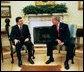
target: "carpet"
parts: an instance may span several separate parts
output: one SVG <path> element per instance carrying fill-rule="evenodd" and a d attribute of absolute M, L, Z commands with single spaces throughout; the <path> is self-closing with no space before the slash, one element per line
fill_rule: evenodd
<path fill-rule="evenodd" d="M 61 71 L 61 67 L 62 69 L 61 65 L 22 65 L 21 67 L 21 71 Z"/>

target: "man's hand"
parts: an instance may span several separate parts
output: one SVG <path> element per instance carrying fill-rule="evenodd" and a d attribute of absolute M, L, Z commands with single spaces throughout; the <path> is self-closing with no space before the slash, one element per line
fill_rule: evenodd
<path fill-rule="evenodd" d="M 19 42 L 21 42 L 19 40 L 15 39 L 14 41 L 15 45 Z"/>
<path fill-rule="evenodd" d="M 60 43 L 60 44 L 57 45 L 63 45 L 65 43 L 63 42 Z"/>
<path fill-rule="evenodd" d="M 58 43 L 59 45 L 61 42 L 61 40 L 57 39 L 56 40 Z"/>
<path fill-rule="evenodd" d="M 30 38 L 27 38 L 26 37 L 25 42 L 30 40 L 28 39 Z"/>
<path fill-rule="evenodd" d="M 57 41 L 59 45 L 63 45 L 65 43 L 61 41 L 62 40 L 56 39 L 56 41 Z"/>

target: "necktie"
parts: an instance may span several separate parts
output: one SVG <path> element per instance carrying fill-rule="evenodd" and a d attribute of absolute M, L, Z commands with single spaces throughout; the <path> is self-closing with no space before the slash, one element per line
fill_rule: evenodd
<path fill-rule="evenodd" d="M 59 26 L 57 26 L 58 38 L 59 36 Z"/>
<path fill-rule="evenodd" d="M 20 26 L 20 31 L 22 37 L 22 26 Z"/>
<path fill-rule="evenodd" d="M 18 27 L 21 29 L 22 27 L 23 26 Z"/>
<path fill-rule="evenodd" d="M 59 34 L 59 26 L 57 26 L 57 30 Z"/>

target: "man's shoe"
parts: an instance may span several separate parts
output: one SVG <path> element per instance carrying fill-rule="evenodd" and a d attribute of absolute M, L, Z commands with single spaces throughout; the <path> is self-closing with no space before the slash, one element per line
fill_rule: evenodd
<path fill-rule="evenodd" d="M 32 64 L 34 64 L 34 61 L 32 59 L 28 59 L 28 61 Z"/>
<path fill-rule="evenodd" d="M 50 59 L 46 61 L 46 64 L 48 64 L 52 62 Z"/>
<path fill-rule="evenodd" d="M 54 62 L 54 58 L 53 58 L 49 60 L 53 61 L 51 62 Z"/>
<path fill-rule="evenodd" d="M 18 64 L 19 67 L 21 67 L 22 63 L 22 61 L 19 61 Z"/>
<path fill-rule="evenodd" d="M 69 70 L 67 69 L 69 69 L 69 65 L 68 62 L 64 62 L 65 69 Z"/>
<path fill-rule="evenodd" d="M 55 59 L 50 59 L 46 61 L 46 64 L 48 64 L 55 61 L 53 60 Z"/>

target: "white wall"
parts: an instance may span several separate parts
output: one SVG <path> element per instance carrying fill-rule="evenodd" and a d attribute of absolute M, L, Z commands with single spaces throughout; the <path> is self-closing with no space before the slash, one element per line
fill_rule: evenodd
<path fill-rule="evenodd" d="M 66 4 L 68 8 L 68 16 L 64 17 L 64 22 L 71 24 L 73 24 L 77 25 L 77 27 L 83 28 L 83 10 L 78 10 L 78 1 L 57 1 L 54 3 L 60 3 L 58 4 L 62 3 L 66 3 Z M 3 5 L 10 5 L 11 7 L 11 16 L 13 16 L 9 19 L 11 20 L 10 24 L 11 26 L 15 24 L 15 19 L 17 16 L 21 16 L 24 17 L 26 25 L 27 23 L 28 25 L 28 17 L 23 15 L 25 14 L 22 13 L 22 10 L 25 6 L 33 4 L 31 5 L 35 5 L 35 2 L 33 1 L 10 1 L 10 3 L 9 4 L 5 3 L 6 4 L 0 4 Z M 1 29 L 4 30 L 5 24 L 4 19 L 5 21 L 5 18 L 1 18 Z"/>
<path fill-rule="evenodd" d="M 25 17 L 22 11 L 22 10 L 25 6 L 33 4 L 34 6 L 34 1 L 10 1 L 10 3 L 9 4 L 7 3 L 2 4 L 4 3 L 0 4 L 3 5 L 10 5 L 11 7 L 11 13 L 10 24 L 12 27 L 15 23 L 16 25 L 15 19 L 17 16 L 21 16 L 24 17 L 25 23 L 27 23 L 28 19 L 26 16 Z M 1 18 L 1 30 L 2 30 L 6 29 L 4 28 L 5 26 L 5 21 L 4 23 L 5 18 Z"/>

